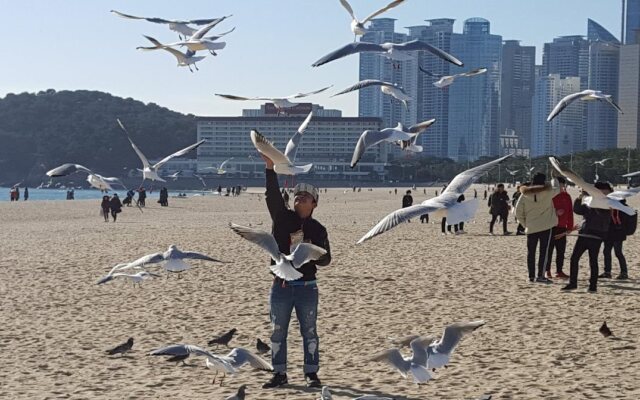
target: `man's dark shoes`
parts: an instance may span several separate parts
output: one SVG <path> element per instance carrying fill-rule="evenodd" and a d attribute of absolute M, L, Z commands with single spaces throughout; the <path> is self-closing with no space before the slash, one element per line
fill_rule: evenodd
<path fill-rule="evenodd" d="M 590 288 L 586 291 L 589 293 L 595 293 L 597 292 L 597 288 L 589 287 Z"/>
<path fill-rule="evenodd" d="M 321 382 L 317 375 L 317 373 L 306 373 L 305 375 L 305 379 L 307 383 L 307 387 L 314 388 L 320 388 L 321 386 Z"/>
<path fill-rule="evenodd" d="M 628 280 L 629 278 L 627 274 L 621 274 L 616 277 L 616 280 Z"/>
<path fill-rule="evenodd" d="M 578 288 L 576 287 L 578 286 L 570 284 L 565 286 L 560 290 L 567 291 L 574 290 Z"/>
<path fill-rule="evenodd" d="M 601 274 L 597 277 L 600 278 L 606 278 L 611 279 L 612 277 L 611 273 L 608 273 L 606 272 Z"/>
<path fill-rule="evenodd" d="M 262 388 L 274 388 L 282 386 L 288 383 L 287 377 L 286 373 L 274 373 L 270 381 L 264 384 L 263 384 Z"/>

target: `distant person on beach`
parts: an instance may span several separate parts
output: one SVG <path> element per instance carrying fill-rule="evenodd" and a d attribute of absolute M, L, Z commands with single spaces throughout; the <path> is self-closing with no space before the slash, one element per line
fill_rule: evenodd
<path fill-rule="evenodd" d="M 409 207 L 413 205 L 413 198 L 411 195 L 411 190 L 407 190 L 405 195 L 403 196 L 402 201 L 402 208 L 404 208 Z M 411 222 L 409 218 L 407 221 L 407 222 Z"/>
<path fill-rule="evenodd" d="M 485 188 L 484 193 L 483 200 L 487 200 L 488 193 L 486 189 Z"/>
<path fill-rule="evenodd" d="M 27 201 L 29 197 L 29 192 L 28 187 L 25 187 L 24 194 L 24 201 Z"/>
<path fill-rule="evenodd" d="M 551 279 L 551 267 L 554 249 L 556 252 L 556 278 L 570 278 L 563 271 L 567 238 L 564 234 L 572 230 L 574 225 L 573 210 L 573 202 L 569 194 L 566 189 L 566 180 L 562 177 L 557 177 L 560 191 L 553 199 L 554 208 L 558 219 L 558 223 L 553 229 L 547 260 L 546 270 L 547 278 Z"/>
<path fill-rule="evenodd" d="M 168 191 L 166 187 L 164 187 L 160 190 L 158 203 L 162 206 L 164 207 L 168 206 Z"/>
<path fill-rule="evenodd" d="M 570 271 L 569 284 L 561 289 L 565 291 L 577 289 L 577 281 L 579 270 L 579 265 L 580 259 L 585 252 L 588 252 L 590 269 L 589 292 L 593 293 L 597 291 L 598 276 L 598 257 L 599 251 L 604 239 L 607 237 L 611 220 L 611 211 L 602 209 L 591 208 L 581 203 L 584 196 L 589 195 L 582 190 L 574 202 L 573 207 L 574 213 L 583 216 L 583 222 L 578 234 L 583 234 L 589 236 L 579 236 L 575 243 L 570 260 Z M 610 184 L 602 181 L 597 181 L 594 186 L 606 196 L 613 191 Z"/>
<path fill-rule="evenodd" d="M 232 197 L 235 197 L 236 193 L 236 189 L 235 186 L 231 188 L 231 193 Z"/>
<path fill-rule="evenodd" d="M 113 222 L 116 222 L 117 218 L 117 214 L 121 212 L 122 204 L 117 194 L 118 193 L 114 193 L 110 201 L 110 205 L 111 215 L 113 219 Z"/>
<path fill-rule="evenodd" d="M 16 191 L 15 187 L 12 187 L 10 190 L 10 200 L 11 202 L 16 201 Z"/>
<path fill-rule="evenodd" d="M 524 226 L 527 237 L 527 263 L 530 282 L 552 283 L 551 279 L 545 278 L 545 273 L 549 247 L 553 229 L 557 224 L 557 218 L 553 203 L 553 197 L 559 193 L 559 188 L 552 186 L 546 182 L 546 175 L 536 172 L 531 183 L 521 184 L 521 194 L 516 205 L 516 215 L 518 220 Z M 537 279 L 536 276 L 536 251 L 539 246 Z"/>
<path fill-rule="evenodd" d="M 503 227 L 503 235 L 509 235 L 512 233 L 507 230 L 508 214 L 511 207 L 509 197 L 507 193 L 504 189 L 504 185 L 501 183 L 497 185 L 497 190 L 489 197 L 488 204 L 492 217 L 489 228 L 490 234 L 493 235 L 493 229 L 496 221 L 500 216 Z"/>
<path fill-rule="evenodd" d="M 420 216 L 420 219 L 421 223 L 427 223 L 428 225 L 429 221 L 429 214 L 424 214 Z"/>
<path fill-rule="evenodd" d="M 220 184 L 217 189 L 219 195 L 222 195 L 222 187 Z"/>
<path fill-rule="evenodd" d="M 19 201 L 20 197 L 20 192 L 19 187 L 16 187 L 16 193 L 15 195 L 16 201 Z"/>
<path fill-rule="evenodd" d="M 271 288 L 269 304 L 272 328 L 271 342 L 272 354 L 272 362 L 274 373 L 270 381 L 264 384 L 262 388 L 275 388 L 287 384 L 287 339 L 289 323 L 294 309 L 300 326 L 304 351 L 303 369 L 307 386 L 318 388 L 322 386 L 317 374 L 319 367 L 319 341 L 317 329 L 318 289 L 316 282 L 317 266 L 327 266 L 331 261 L 331 254 L 326 228 L 311 216 L 318 204 L 319 196 L 317 189 L 310 184 L 300 183 L 294 187 L 294 209 L 290 210 L 285 207 L 272 160 L 262 154 L 266 164 L 265 176 L 266 180 L 266 199 L 268 210 L 272 220 L 272 232 L 281 253 L 289 254 L 292 248 L 301 242 L 309 242 L 325 249 L 327 253 L 315 261 L 306 263 L 298 270 L 304 275 L 299 280 L 287 281 L 275 277 Z"/>
<path fill-rule="evenodd" d="M 474 198 L 477 198 L 478 194 L 476 189 L 474 189 Z"/>
<path fill-rule="evenodd" d="M 147 206 L 146 205 L 146 199 L 147 195 L 146 191 L 144 187 L 140 187 L 138 190 L 138 198 L 137 203 L 138 201 L 138 206 L 143 207 Z"/>
<path fill-rule="evenodd" d="M 133 201 L 133 198 L 135 194 L 135 191 L 131 189 L 128 191 L 127 191 L 125 199 L 122 201 L 123 205 L 125 205 L 128 207 L 130 207 Z"/>
<path fill-rule="evenodd" d="M 72 188 L 69 193 L 70 200 L 74 200 L 75 198 L 75 193 L 73 188 Z"/>
<path fill-rule="evenodd" d="M 101 207 L 102 214 L 104 218 L 104 222 L 109 222 L 110 206 L 110 197 L 107 195 L 102 196 Z"/>
<path fill-rule="evenodd" d="M 397 188 L 394 189 L 394 194 L 397 195 Z"/>

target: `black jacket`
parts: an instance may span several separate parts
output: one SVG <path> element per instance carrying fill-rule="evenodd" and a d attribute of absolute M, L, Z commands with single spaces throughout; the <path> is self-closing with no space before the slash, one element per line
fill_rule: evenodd
<path fill-rule="evenodd" d="M 603 239 L 606 238 L 609 230 L 611 218 L 611 212 L 608 210 L 592 208 L 582 204 L 582 199 L 578 197 L 574 200 L 573 209 L 575 214 L 583 216 L 584 220 L 579 232 L 579 233 L 583 233 L 597 236 Z"/>
<path fill-rule="evenodd" d="M 412 206 L 413 202 L 413 199 L 411 195 L 409 194 L 405 194 L 402 199 L 402 208 Z"/>
<path fill-rule="evenodd" d="M 509 210 L 510 201 L 508 193 L 505 191 L 500 192 L 496 191 L 489 197 L 488 206 L 490 207 L 490 211 L 492 215 L 500 215 L 507 214 Z"/>
<path fill-rule="evenodd" d="M 295 211 L 286 208 L 279 187 L 277 175 L 274 171 L 266 169 L 265 173 L 266 181 L 266 202 L 272 221 L 272 233 L 278 245 L 280 251 L 285 254 L 290 254 L 290 248 L 292 240 L 291 235 L 301 230 L 303 235 L 303 241 L 311 243 L 327 250 L 327 253 L 318 260 L 309 262 L 305 264 L 298 269 L 304 276 L 299 280 L 306 281 L 315 280 L 316 276 L 317 266 L 327 266 L 331 261 L 331 254 L 327 231 L 323 225 L 311 217 L 304 219 L 300 218 Z M 275 262 L 271 260 L 272 266 Z"/>
<path fill-rule="evenodd" d="M 632 218 L 623 212 L 615 209 L 610 210 L 611 219 L 608 232 L 605 240 L 610 241 L 622 241 L 626 240 L 626 225 L 630 223 L 629 219 Z M 626 201 L 623 198 L 620 202 L 626 206 Z"/>

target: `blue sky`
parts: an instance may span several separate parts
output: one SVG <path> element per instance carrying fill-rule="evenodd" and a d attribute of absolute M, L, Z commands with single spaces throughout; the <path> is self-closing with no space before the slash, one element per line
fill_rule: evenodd
<path fill-rule="evenodd" d="M 3 21 L 0 27 L 2 58 L 0 65 L 0 98 L 9 93 L 34 92 L 51 88 L 58 90 L 88 89 L 109 92 L 115 95 L 158 104 L 177 111 L 199 115 L 239 115 L 243 108 L 256 108 L 260 102 L 234 102 L 215 97 L 212 93 L 228 93 L 249 96 L 281 96 L 308 91 L 333 84 L 336 92 L 358 81 L 358 56 L 352 56 L 315 69 L 309 66 L 324 54 L 353 40 L 349 27 L 350 18 L 337 0 L 183 0 L 179 1 L 33 0 L 0 0 Z M 619 38 L 621 5 L 619 0 L 410 0 L 383 16 L 396 18 L 397 32 L 403 27 L 422 24 L 425 19 L 448 17 L 456 19 L 455 31 L 459 32 L 465 19 L 472 17 L 483 17 L 491 21 L 492 33 L 537 47 L 537 57 L 540 62 L 542 44 L 562 35 L 579 34 L 586 35 L 587 18 L 593 18 Z M 200 71 L 192 74 L 184 67 L 178 68 L 172 55 L 165 52 L 140 52 L 135 47 L 149 45 L 141 35 L 147 34 L 163 42 L 177 41 L 177 34 L 162 25 L 119 18 L 110 13 L 111 9 L 135 15 L 173 19 L 207 18 L 233 14 L 231 18 L 218 25 L 212 33 L 225 31 L 235 26 L 236 30 L 224 38 L 228 45 L 217 57 L 209 56 L 199 64 Z M 342 109 L 345 116 L 357 115 L 357 93 L 331 98 L 324 93 L 309 99 L 326 107 Z M 350 0 L 356 14 L 361 19 L 391 0 Z"/>

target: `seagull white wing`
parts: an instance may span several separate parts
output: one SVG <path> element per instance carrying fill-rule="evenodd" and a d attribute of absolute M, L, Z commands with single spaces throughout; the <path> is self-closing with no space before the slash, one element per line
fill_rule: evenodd
<path fill-rule="evenodd" d="M 204 139 L 199 141 L 198 142 L 178 151 L 168 156 L 156 163 L 153 167 L 155 169 L 159 168 L 174 157 L 179 157 L 188 153 L 192 150 L 198 147 L 203 144 L 206 140 Z"/>
<path fill-rule="evenodd" d="M 374 79 L 367 79 L 358 82 L 355 84 L 345 89 L 340 92 L 330 96 L 333 97 L 354 91 L 359 90 L 366 87 L 373 86 L 386 86 L 395 87 L 392 83 Z"/>
<path fill-rule="evenodd" d="M 462 172 L 454 177 L 454 178 L 442 193 L 451 193 L 462 194 L 478 179 L 487 172 L 511 156 L 510 154 L 492 161 L 470 169 Z"/>
<path fill-rule="evenodd" d="M 448 202 L 443 201 L 442 195 L 437 197 L 427 200 L 421 204 L 399 209 L 389 214 L 379 222 L 356 243 L 359 244 L 387 231 L 404 222 L 410 219 L 418 217 L 424 214 L 428 214 L 447 207 Z"/>
<path fill-rule="evenodd" d="M 419 65 L 419 70 L 424 73 L 431 77 L 438 79 L 445 77 L 443 76 L 445 75 L 441 75 L 433 73 L 425 69 L 424 69 L 420 66 Z"/>
<path fill-rule="evenodd" d="M 358 20 L 357 19 L 354 14 L 352 7 L 350 5 L 347 0 L 340 0 L 340 2 L 342 5 L 354 20 Z"/>
<path fill-rule="evenodd" d="M 363 20 L 363 21 L 360 22 L 363 24 L 370 21 L 371 20 L 377 16 L 403 3 L 406 0 L 395 0 L 390 3 L 384 7 L 374 12 Z"/>
<path fill-rule="evenodd" d="M 620 200 L 637 195 L 640 191 L 640 187 L 635 187 L 637 188 L 633 188 L 625 190 L 615 191 L 606 196 L 607 197 L 618 200 Z"/>
<path fill-rule="evenodd" d="M 603 199 L 607 197 L 598 189 L 594 185 L 587 182 L 573 171 L 567 168 L 564 168 L 560 163 L 555 157 L 549 157 L 549 160 L 552 166 L 561 174 L 581 188 L 585 191 L 591 196 L 596 198 Z"/>
<path fill-rule="evenodd" d="M 611 97 L 611 96 L 605 98 L 605 101 L 608 103 L 617 110 L 620 114 L 624 114 L 624 113 L 620 107 L 615 103 Z"/>
<path fill-rule="evenodd" d="M 324 56 L 311 65 L 314 67 L 317 67 L 335 60 L 345 57 L 349 55 L 358 53 L 363 52 L 386 52 L 387 49 L 382 46 L 383 45 L 373 43 L 365 42 L 353 42 L 346 45 Z"/>
<path fill-rule="evenodd" d="M 320 93 L 332 87 L 334 85 L 332 85 L 325 87 L 311 92 L 305 93 L 298 93 L 285 97 L 285 99 L 291 99 L 307 97 L 316 94 Z"/>
<path fill-rule="evenodd" d="M 303 135 L 306 130 L 309 123 L 313 115 L 313 111 L 312 110 L 300 126 L 295 134 L 291 138 L 288 142 L 284 153 L 285 157 L 293 163 L 296 157 L 298 147 Z"/>
<path fill-rule="evenodd" d="M 388 128 L 380 131 L 374 130 L 367 130 L 362 133 L 355 147 L 350 166 L 354 168 L 368 148 L 384 141 L 394 142 L 395 141 L 410 140 L 413 136 L 403 131 L 392 129 L 388 129 Z"/>
<path fill-rule="evenodd" d="M 149 162 L 145 156 L 135 144 L 130 137 L 127 137 L 130 142 L 132 147 L 142 162 L 144 168 L 149 168 L 150 166 Z"/>
<path fill-rule="evenodd" d="M 487 72 L 489 70 L 486 68 L 480 68 L 469 71 L 457 74 L 454 76 L 467 77 L 471 77 L 477 75 L 483 74 Z"/>
<path fill-rule="evenodd" d="M 221 94 L 215 93 L 216 96 L 224 98 L 230 100 L 237 100 L 241 101 L 252 100 L 259 100 L 272 101 L 273 99 L 274 98 L 258 97 L 247 97 L 234 95 L 226 94 Z"/>
<path fill-rule="evenodd" d="M 129 262 L 128 268 L 134 268 L 148 264 L 152 264 L 157 263 L 164 261 L 164 258 L 162 253 L 155 253 L 147 255 L 146 255 L 130 263 Z"/>
<path fill-rule="evenodd" d="M 234 27 L 228 31 L 224 32 L 214 35 L 205 37 L 204 39 L 212 41 L 214 41 L 234 31 L 235 29 L 235 27 Z"/>
<path fill-rule="evenodd" d="M 450 325 L 445 328 L 443 335 L 440 341 L 430 346 L 438 353 L 450 354 L 458 344 L 465 334 L 472 332 L 485 324 L 485 321 L 481 320 L 465 323 L 455 323 Z"/>
<path fill-rule="evenodd" d="M 89 169 L 81 165 L 77 164 L 69 163 L 65 163 L 65 164 L 50 170 L 46 172 L 46 175 L 50 177 L 60 177 L 69 175 L 78 172 L 83 172 L 96 175 Z"/>
<path fill-rule="evenodd" d="M 580 92 L 574 93 L 566 96 L 559 101 L 559 102 L 554 108 L 547 118 L 547 122 L 549 122 L 562 112 L 568 105 L 586 95 L 585 90 Z"/>
<path fill-rule="evenodd" d="M 396 369 L 401 373 L 405 378 L 410 367 L 410 362 L 404 358 L 398 349 L 389 349 L 374 355 L 371 359 L 371 361 L 383 362 L 391 366 Z"/>
<path fill-rule="evenodd" d="M 191 354 L 199 356 L 202 356 L 214 359 L 220 359 L 220 357 L 213 354 L 206 350 L 200 347 L 192 345 L 184 344 L 177 344 L 164 347 L 150 352 L 149 355 L 156 356 L 181 356 Z"/>
<path fill-rule="evenodd" d="M 417 124 L 413 125 L 408 128 L 408 132 L 415 133 L 419 133 L 424 131 L 429 127 L 436 122 L 436 119 L 429 119 L 431 120 L 424 121 Z M 418 135 L 414 136 L 414 141 L 417 136 Z"/>
<path fill-rule="evenodd" d="M 292 262 L 294 267 L 298 268 L 310 261 L 314 261 L 326 254 L 326 250 L 318 246 L 308 243 L 300 243 L 289 256 L 284 256 Z"/>
<path fill-rule="evenodd" d="M 171 257 L 174 259 L 193 259 L 224 263 L 223 261 L 216 259 L 204 254 L 196 252 L 185 252 L 178 250 L 173 250 Z M 165 259 L 167 258 L 165 252 Z"/>
<path fill-rule="evenodd" d="M 225 166 L 228 162 L 229 161 L 233 159 L 233 157 L 232 157 L 228 159 L 227 159 L 222 162 L 218 168 L 219 169 L 224 169 Z"/>
<path fill-rule="evenodd" d="M 397 50 L 406 51 L 427 51 L 440 58 L 450 63 L 454 64 L 458 66 L 464 66 L 463 62 L 458 59 L 452 55 L 426 42 L 418 40 L 414 40 L 408 42 L 397 44 L 392 44 L 392 47 Z"/>
<path fill-rule="evenodd" d="M 205 25 L 194 33 L 190 38 L 192 40 L 199 40 L 203 38 L 205 34 L 206 34 L 214 27 L 227 18 L 228 17 L 224 16 L 222 17 L 217 19 Z"/>
<path fill-rule="evenodd" d="M 626 177 L 626 178 L 638 176 L 640 175 L 640 171 L 635 171 L 637 172 L 627 173 L 629 174 L 622 175 L 622 177 Z"/>
<path fill-rule="evenodd" d="M 234 368 L 238 368 L 247 363 L 253 368 L 265 371 L 272 371 L 273 369 L 270 363 L 266 361 L 257 355 L 243 348 L 234 348 L 227 354 L 226 358 L 230 359 L 231 364 Z"/>
<path fill-rule="evenodd" d="M 231 223 L 230 227 L 234 232 L 247 240 L 256 244 L 268 252 L 272 259 L 276 261 L 276 262 L 280 260 L 282 256 L 274 237 L 269 233 L 259 230 Z"/>
<path fill-rule="evenodd" d="M 267 156 L 273 161 L 275 165 L 290 165 L 291 161 L 281 152 L 268 140 L 256 130 L 251 130 L 251 139 L 256 149 L 261 153 Z"/>

